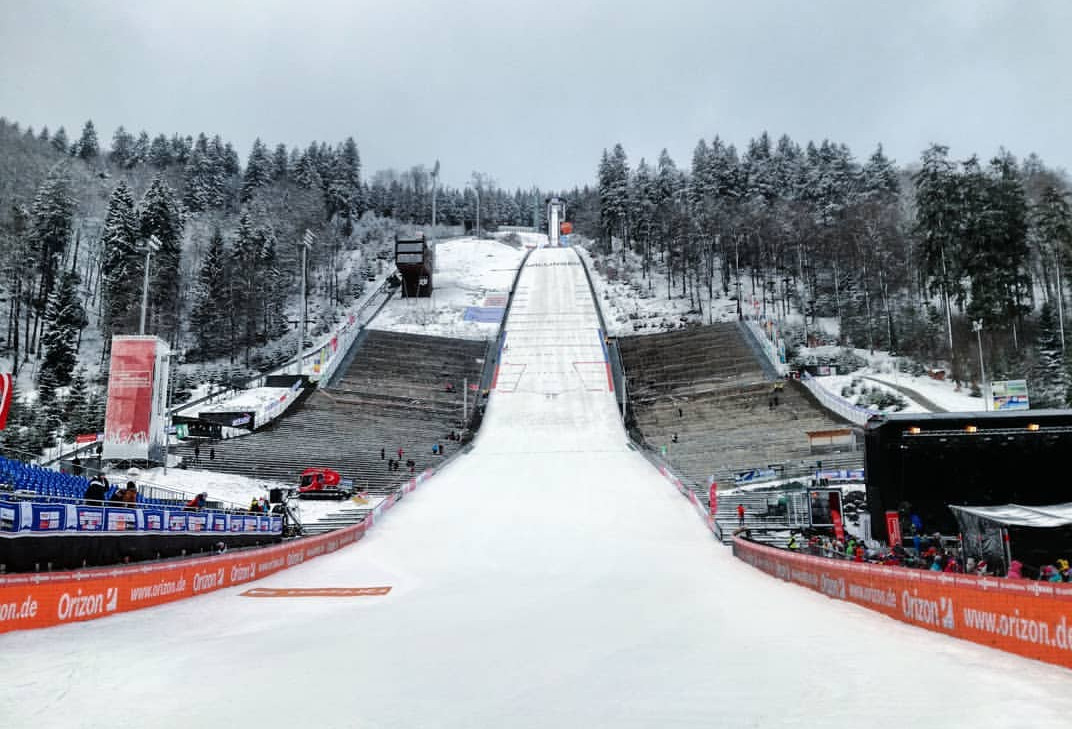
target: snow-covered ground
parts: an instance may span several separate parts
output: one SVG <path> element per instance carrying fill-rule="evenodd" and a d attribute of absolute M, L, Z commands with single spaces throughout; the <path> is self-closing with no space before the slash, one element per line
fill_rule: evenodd
<path fill-rule="evenodd" d="M 0 683 L 16 692 L 3 709 L 6 726 L 89 727 L 158 727 L 516 727 L 806 727 L 900 729 L 915 716 L 939 727 L 1046 727 L 1067 725 L 1072 708 L 1068 671 L 918 629 L 764 574 L 737 560 L 712 538 L 688 502 L 627 444 L 612 394 L 583 366 L 600 348 L 582 275 L 564 250 L 536 253 L 522 277 L 508 326 L 512 371 L 495 391 L 474 450 L 403 502 L 359 544 L 261 580 L 260 587 L 393 587 L 386 597 L 248 599 L 242 587 L 97 621 L 0 636 Z"/>
<path fill-rule="evenodd" d="M 641 256 L 630 251 L 617 251 L 612 257 L 598 256 L 601 263 L 597 269 L 596 259 L 583 244 L 575 247 L 588 265 L 610 336 L 656 333 L 678 328 L 687 323 L 707 323 L 736 320 L 736 299 L 722 297 L 721 289 L 714 290 L 715 298 L 708 300 L 705 290 L 701 301 L 703 316 L 693 309 L 689 298 L 681 295 L 679 280 L 670 290 L 664 273 L 653 269 L 645 280 L 641 275 Z"/>
<path fill-rule="evenodd" d="M 914 376 L 898 370 L 897 359 L 882 351 L 871 352 L 866 349 L 852 349 L 852 353 L 867 365 L 848 376 L 821 377 L 816 379 L 819 384 L 834 395 L 841 396 L 842 386 L 854 379 L 861 379 L 870 387 L 883 383 L 895 392 L 902 388 L 912 391 L 939 408 L 951 412 L 976 412 L 984 409 L 984 400 L 979 397 L 972 397 L 968 387 L 959 387 L 951 380 L 936 380 L 928 375 Z M 800 357 L 810 356 L 836 358 L 844 348 L 833 346 L 824 346 L 809 348 L 800 348 Z M 923 404 L 912 401 L 912 395 L 900 390 L 901 395 L 912 404 L 902 412 L 926 412 L 930 410 Z"/>
<path fill-rule="evenodd" d="M 150 484 L 184 492 L 190 495 L 206 491 L 210 501 L 218 501 L 242 507 L 248 506 L 253 498 L 267 497 L 269 488 L 292 488 L 297 484 L 288 484 L 266 479 L 254 479 L 238 475 L 208 471 L 170 468 L 166 475 L 161 468 L 145 469 L 131 468 L 123 471 L 114 470 L 106 473 L 111 483 L 121 483 L 131 479 L 140 485 Z M 310 523 L 324 516 L 350 505 L 349 501 L 317 500 L 301 500 L 298 505 L 298 517 L 304 523 Z M 365 505 L 353 504 L 361 508 L 372 508 L 381 501 L 383 497 L 371 497 Z"/>
<path fill-rule="evenodd" d="M 485 307 L 490 295 L 495 303 L 498 294 L 508 294 L 519 264 L 525 252 L 524 246 L 516 247 L 494 240 L 470 238 L 460 238 L 437 243 L 435 252 L 436 266 L 433 278 L 433 294 L 427 298 L 406 298 L 396 295 L 368 327 L 372 329 L 479 340 L 494 337 L 498 329 L 498 322 L 465 321 L 467 307 Z"/>
<path fill-rule="evenodd" d="M 818 377 L 815 381 L 833 395 L 845 398 L 857 405 L 878 411 L 878 407 L 861 400 L 861 388 L 865 387 L 871 390 L 878 389 L 885 393 L 898 396 L 906 402 L 906 407 L 899 409 L 892 407 L 887 409 L 888 412 L 901 412 L 905 413 L 930 412 L 927 408 L 920 405 L 903 393 L 878 381 L 863 377 L 859 373 L 850 375 L 835 375 Z M 856 393 L 846 397 L 843 393 L 845 387 L 855 388 Z"/>

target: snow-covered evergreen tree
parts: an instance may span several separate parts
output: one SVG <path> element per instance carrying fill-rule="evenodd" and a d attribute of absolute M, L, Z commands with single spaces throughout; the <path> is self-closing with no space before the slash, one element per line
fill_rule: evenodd
<path fill-rule="evenodd" d="M 58 164 L 50 172 L 47 178 L 38 189 L 32 205 L 30 238 L 33 245 L 33 252 L 38 262 L 38 272 L 40 276 L 38 311 L 42 314 L 54 288 L 57 266 L 71 236 L 75 204 L 66 168 Z"/>
<path fill-rule="evenodd" d="M 61 153 L 66 154 L 68 148 L 69 142 L 67 134 L 63 126 L 60 126 L 53 135 L 50 143 L 55 150 Z"/>
<path fill-rule="evenodd" d="M 227 352 L 230 344 L 229 335 L 229 305 L 228 296 L 230 284 L 228 264 L 222 235 L 218 227 L 213 234 L 203 259 L 193 293 L 193 307 L 191 313 L 191 326 L 195 339 L 195 345 L 200 356 L 206 359 Z"/>
<path fill-rule="evenodd" d="M 86 325 L 86 315 L 78 293 L 79 276 L 73 272 L 65 272 L 61 278 L 60 284 L 53 292 L 49 299 L 44 319 L 44 333 L 42 337 L 43 357 L 38 374 L 39 393 L 42 400 L 46 401 L 52 397 L 56 388 L 68 386 L 76 362 L 78 349 L 78 333 Z"/>
<path fill-rule="evenodd" d="M 246 167 L 241 188 L 241 202 L 250 202 L 257 190 L 270 184 L 272 180 L 272 163 L 267 148 L 258 137 L 254 142 Z"/>
<path fill-rule="evenodd" d="M 1068 402 L 1069 388 L 1072 384 L 1066 360 L 1062 351 L 1056 319 L 1053 308 L 1049 302 L 1045 302 L 1040 311 L 1036 344 L 1037 356 L 1029 386 L 1030 400 L 1032 408 L 1065 408 Z"/>
<path fill-rule="evenodd" d="M 114 164 L 120 167 L 127 167 L 132 165 L 133 154 L 134 150 L 135 138 L 121 125 L 116 130 L 113 135 L 110 156 L 110 161 Z"/>
<path fill-rule="evenodd" d="M 154 234 L 161 243 L 160 250 L 153 254 L 149 302 L 152 315 L 152 332 L 173 342 L 179 333 L 180 323 L 178 318 L 181 307 L 179 296 L 181 288 L 181 269 L 180 265 L 182 238 L 185 222 L 185 212 L 171 187 L 158 177 L 153 179 L 139 206 L 139 231 L 141 240 L 147 240 Z"/>
<path fill-rule="evenodd" d="M 288 175 L 288 154 L 286 146 L 280 142 L 276 147 L 273 153 L 272 160 L 272 179 L 275 181 L 285 181 Z"/>
<path fill-rule="evenodd" d="M 98 136 L 94 126 L 92 120 L 88 120 L 84 126 L 81 136 L 77 143 L 77 154 L 81 159 L 89 161 L 98 157 L 100 151 L 99 146 Z"/>
<path fill-rule="evenodd" d="M 161 134 L 154 137 L 149 147 L 148 160 L 149 164 L 159 170 L 165 170 L 174 160 L 172 147 L 165 135 Z"/>
<path fill-rule="evenodd" d="M 125 181 L 120 180 L 113 191 L 105 217 L 100 243 L 103 305 L 102 310 L 102 332 L 107 347 L 113 335 L 136 333 L 139 311 L 144 259 L 138 248 L 139 223 L 135 210 L 133 196 Z"/>

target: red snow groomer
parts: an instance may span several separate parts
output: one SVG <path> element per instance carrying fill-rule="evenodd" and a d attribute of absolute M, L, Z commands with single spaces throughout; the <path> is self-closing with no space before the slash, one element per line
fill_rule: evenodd
<path fill-rule="evenodd" d="M 299 498 L 316 499 L 346 498 L 351 495 L 352 487 L 342 480 L 338 472 L 330 469 L 318 467 L 304 469 L 301 475 L 298 491 Z"/>

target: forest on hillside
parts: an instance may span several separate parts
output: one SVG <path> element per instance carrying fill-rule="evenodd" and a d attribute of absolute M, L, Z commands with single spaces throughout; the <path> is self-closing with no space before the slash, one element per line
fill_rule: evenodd
<path fill-rule="evenodd" d="M 345 306 L 362 295 L 385 261 L 396 230 L 432 223 L 434 172 L 419 164 L 405 171 L 383 170 L 364 178 L 359 148 L 352 137 L 335 144 L 314 141 L 304 148 L 268 145 L 257 138 L 243 163 L 234 146 L 217 135 L 152 134 L 117 128 L 107 142 L 89 120 L 77 136 L 62 128 L 36 130 L 0 117 L 0 305 L 0 354 L 24 387 L 31 382 L 37 398 L 32 408 L 17 402 L 12 420 L 22 426 L 7 430 L 6 445 L 38 453 L 66 428 L 67 433 L 94 432 L 102 426 L 109 344 L 113 335 L 139 333 L 147 241 L 160 243 L 150 259 L 146 333 L 159 335 L 181 354 L 184 366 L 173 368 L 177 398 L 197 384 L 233 382 L 283 363 L 293 355 L 300 268 L 299 242 L 307 230 L 316 236 L 307 261 L 310 340 L 330 328 Z M 438 185 L 434 194 L 439 225 L 472 227 L 478 214 L 483 230 L 503 225 L 530 225 L 544 213 L 540 191 L 500 190 L 489 175 L 476 172 L 464 189 Z"/>
<path fill-rule="evenodd" d="M 602 153 L 596 185 L 569 193 L 573 223 L 607 255 L 614 245 L 625 245 L 642 256 L 644 276 L 656 267 L 668 277 L 667 295 L 684 296 L 699 312 L 714 292 L 745 302 L 756 299 L 760 315 L 798 322 L 784 328 L 791 337 L 790 347 L 823 342 L 816 320 L 830 317 L 838 323 L 840 345 L 892 351 L 925 365 L 947 368 L 958 381 L 980 384 L 979 342 L 987 379 L 1028 378 L 1033 407 L 1064 407 L 1069 401 L 1069 369 L 1065 351 L 1066 286 L 1072 263 L 1072 226 L 1068 176 L 1031 154 L 1020 161 L 1004 148 L 989 158 L 952 159 L 946 146 L 931 145 L 909 166 L 898 166 L 878 147 L 862 162 L 845 145 L 827 140 L 802 146 L 785 135 L 774 142 L 765 132 L 750 141 L 743 152 L 717 138 L 697 142 L 688 170 L 679 168 L 664 149 L 653 166 L 642 158 L 631 168 L 622 144 Z"/>

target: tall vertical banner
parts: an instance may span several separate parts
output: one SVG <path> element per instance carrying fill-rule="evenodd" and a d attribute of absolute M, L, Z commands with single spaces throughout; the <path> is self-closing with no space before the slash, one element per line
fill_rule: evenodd
<path fill-rule="evenodd" d="M 111 460 L 131 459 L 160 462 L 163 456 L 164 416 L 166 405 L 168 350 L 164 341 L 152 336 L 115 336 L 112 344 L 102 457 Z"/>
<path fill-rule="evenodd" d="M 899 512 L 891 510 L 885 512 L 888 535 L 888 540 L 890 547 L 897 545 L 902 543 L 902 537 Z"/>
<path fill-rule="evenodd" d="M 4 373 L 0 375 L 0 431 L 5 428 L 11 405 L 14 394 L 14 382 L 11 373 Z"/>

